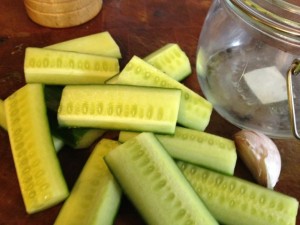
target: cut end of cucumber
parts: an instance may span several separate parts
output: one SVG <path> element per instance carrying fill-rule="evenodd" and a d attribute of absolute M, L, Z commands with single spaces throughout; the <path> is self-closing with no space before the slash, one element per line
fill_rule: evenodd
<path fill-rule="evenodd" d="M 191 74 L 192 71 L 191 66 L 189 59 L 185 53 L 180 47 L 178 44 L 173 43 L 169 43 L 145 57 L 144 60 L 152 65 L 158 69 L 164 72 L 175 80 L 180 81 L 187 77 L 187 76 Z"/>

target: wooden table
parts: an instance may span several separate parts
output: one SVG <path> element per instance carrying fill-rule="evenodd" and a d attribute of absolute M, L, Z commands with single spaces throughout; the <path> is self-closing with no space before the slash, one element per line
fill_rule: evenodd
<path fill-rule="evenodd" d="M 23 63 L 24 51 L 27 46 L 41 47 L 69 39 L 102 31 L 109 31 L 120 46 L 123 56 L 120 62 L 123 67 L 133 55 L 143 56 L 169 42 L 177 42 L 188 55 L 191 61 L 194 73 L 184 81 L 187 86 L 202 95 L 195 73 L 195 55 L 199 34 L 211 1 L 207 0 L 198 1 L 194 0 L 104 0 L 104 5 L 99 15 L 92 20 L 80 26 L 66 29 L 53 29 L 42 27 L 32 22 L 26 15 L 22 0 L 1 0 L 0 10 L 0 98 L 4 99 L 17 89 L 24 85 Z M 60 204 L 42 212 L 31 215 L 26 214 L 16 175 L 7 133 L 1 129 L 0 134 L 0 224 L 11 225 L 41 224 L 45 225 L 53 223 L 61 207 Z M 300 142 L 295 140 L 275 140 L 282 155 L 282 172 L 276 190 L 294 197 L 300 200 Z M 85 161 L 90 153 L 90 149 L 79 151 L 65 148 L 58 154 L 68 185 L 72 187 Z M 128 224 L 132 225 L 145 224 L 130 202 L 124 196 L 115 224 L 122 225 Z M 212 119 L 206 131 L 229 138 L 239 129 L 221 118 L 217 113 L 213 112 Z M 253 180 L 242 162 L 238 160 L 235 174 L 246 179 Z M 116 138 L 118 133 L 110 133 L 109 137 Z M 298 216 L 297 224 L 300 224 L 300 217 Z"/>

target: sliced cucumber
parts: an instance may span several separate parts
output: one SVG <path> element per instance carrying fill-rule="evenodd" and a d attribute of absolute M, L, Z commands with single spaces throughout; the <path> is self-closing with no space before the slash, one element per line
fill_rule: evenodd
<path fill-rule="evenodd" d="M 70 84 L 102 84 L 111 77 L 119 73 L 119 63 L 117 58 L 107 57 L 87 54 L 55 50 L 51 50 L 43 48 L 38 48 L 28 47 L 26 49 L 25 56 L 24 69 L 26 82 L 29 83 L 57 84 L 61 85 Z"/>
<path fill-rule="evenodd" d="M 108 56 L 116 58 L 121 58 L 121 54 L 119 46 L 117 44 L 108 31 L 104 31 L 104 32 L 97 33 L 77 38 L 58 43 L 44 47 L 48 49 L 59 50 L 78 52 L 90 54 L 102 55 L 103 56 Z"/>
<path fill-rule="evenodd" d="M 60 211 L 54 225 L 73 225 L 77 224 L 96 225 L 106 225 L 113 224 L 114 219 L 120 203 L 122 192 L 120 187 L 116 180 L 109 170 L 103 158 L 107 153 L 119 145 L 117 141 L 106 139 L 102 139 L 95 147 L 78 178 L 68 198 Z"/>
<path fill-rule="evenodd" d="M 112 172 L 119 182 L 124 191 L 128 196 L 144 218 L 147 224 L 154 225 L 199 224 L 211 225 L 212 224 L 218 224 L 191 187 L 180 171 L 173 160 L 158 141 L 152 133 L 142 133 L 119 146 L 107 154 L 104 158 Z"/>
<path fill-rule="evenodd" d="M 144 87 L 117 85 L 71 85 L 64 88 L 58 114 L 58 121 L 61 126 L 74 127 L 94 127 L 104 129 L 151 131 L 161 133 L 173 133 L 176 125 L 181 96 L 181 91 L 176 89 L 171 89 Z"/>
<path fill-rule="evenodd" d="M 174 135 L 168 135 L 156 134 L 157 139 L 159 140 L 166 150 L 173 158 L 185 161 L 209 168 L 226 174 L 233 175 L 237 159 L 237 154 L 234 142 L 232 140 L 211 134 L 195 130 L 185 128 L 177 126 Z M 125 131 L 121 131 L 119 135 L 119 141 L 123 142 L 127 140 L 138 133 Z"/>
<path fill-rule="evenodd" d="M 68 191 L 54 147 L 47 119 L 43 90 L 42 84 L 27 84 L 10 96 L 5 101 L 5 110 L 8 128 L 8 132 L 12 150 L 13 157 L 20 186 L 26 210 L 29 214 L 37 212 L 50 207 L 64 200 L 68 195 Z"/>
<path fill-rule="evenodd" d="M 222 223 L 229 225 L 283 225 L 295 225 L 299 202 L 295 198 L 279 193 L 242 179 L 236 177 L 223 175 L 185 162 L 178 162 L 178 166 L 194 188 L 200 197 L 204 202 L 212 214 Z"/>
<path fill-rule="evenodd" d="M 181 81 L 189 75 L 190 75 L 192 71 L 191 66 L 189 59 L 185 53 L 180 47 L 178 44 L 174 43 L 168 43 L 162 47 L 145 57 L 144 60 L 173 78 L 174 79 L 178 81 Z"/>
<path fill-rule="evenodd" d="M 180 89 L 182 93 L 181 101 L 178 118 L 178 123 L 188 128 L 195 129 L 202 131 L 206 128 L 209 122 L 212 111 L 212 104 L 202 97 L 185 86 L 154 67 L 138 57 L 134 56 L 125 67 L 119 75 L 117 82 L 119 84 L 123 84 L 145 86 L 149 86 Z"/>
<path fill-rule="evenodd" d="M 1 98 L 0 101 L 0 127 L 1 127 L 5 130 L 7 130 L 7 125 L 5 113 L 4 102 Z"/>
<path fill-rule="evenodd" d="M 46 101 L 48 118 L 51 131 L 52 135 L 64 142 L 67 145 L 74 149 L 81 149 L 90 147 L 90 146 L 106 132 L 102 129 L 90 128 L 78 128 L 60 127 L 57 120 L 57 113 L 62 94 L 63 86 L 55 86 L 51 85 L 51 86 L 45 85 L 45 97 Z"/>

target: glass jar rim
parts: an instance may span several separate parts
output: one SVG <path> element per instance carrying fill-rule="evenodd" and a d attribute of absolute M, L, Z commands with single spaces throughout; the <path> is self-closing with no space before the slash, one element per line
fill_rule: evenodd
<path fill-rule="evenodd" d="M 299 37 L 300 35 L 300 2 L 296 3 L 297 0 L 284 1 L 282 0 L 229 0 L 234 6 L 241 10 L 246 14 L 257 21 L 265 25 L 281 32 L 287 33 L 287 34 Z"/>

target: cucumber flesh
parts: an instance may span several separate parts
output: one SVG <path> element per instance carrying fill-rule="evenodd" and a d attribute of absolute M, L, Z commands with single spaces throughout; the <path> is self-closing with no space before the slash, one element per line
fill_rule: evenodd
<path fill-rule="evenodd" d="M 178 89 L 182 91 L 181 101 L 178 118 L 178 123 L 185 127 L 202 131 L 206 128 L 209 122 L 212 111 L 212 104 L 202 97 L 185 86 L 143 60 L 136 56 L 134 56 L 125 67 L 121 72 L 118 77 L 117 83 L 121 84 L 143 86 L 147 86 L 169 88 L 174 88 Z"/>
<path fill-rule="evenodd" d="M 176 125 L 181 96 L 180 90 L 159 88 L 118 85 L 69 85 L 64 88 L 58 112 L 58 121 L 61 126 L 72 127 L 92 127 L 104 129 L 127 130 L 146 131 L 166 133 L 173 133 Z"/>
<path fill-rule="evenodd" d="M 72 52 L 55 50 L 51 50 L 43 48 L 37 48 L 29 47 L 26 48 L 24 65 L 25 79 L 27 83 L 36 83 L 65 85 L 68 84 L 102 84 L 113 76 L 119 73 L 119 63 L 117 58 L 107 57 L 95 55 Z"/>
<path fill-rule="evenodd" d="M 112 151 L 107 154 L 104 158 L 112 172 L 119 182 L 124 191 L 139 211 L 147 223 L 151 225 L 162 225 L 193 224 L 206 224 L 204 225 L 218 224 L 189 184 L 182 174 L 173 160 L 152 133 L 142 133 L 117 147 Z"/>
<path fill-rule="evenodd" d="M 44 47 L 48 49 L 69 51 L 85 53 L 89 54 L 93 54 L 112 57 L 117 58 L 122 58 L 119 46 L 117 44 L 108 31 L 104 31 L 104 32 L 97 33 L 77 38 L 58 43 Z"/>
<path fill-rule="evenodd" d="M 113 224 L 114 219 L 120 204 L 122 192 L 120 187 L 116 180 L 109 170 L 103 158 L 107 153 L 119 145 L 117 141 L 106 139 L 102 139 L 95 147 L 93 150 L 77 180 L 68 198 L 65 202 L 56 219 L 55 225 L 83 224 L 94 225 L 100 224 L 105 225 Z"/>
<path fill-rule="evenodd" d="M 162 47 L 145 57 L 144 60 L 158 69 L 164 72 L 168 75 L 174 79 L 178 81 L 181 81 L 189 75 L 190 75 L 192 71 L 191 66 L 189 59 L 185 53 L 180 47 L 178 44 L 174 43 L 168 43 Z"/>
<path fill-rule="evenodd" d="M 93 128 L 72 128 L 60 127 L 57 120 L 57 113 L 62 94 L 63 86 L 55 86 L 51 85 L 51 86 L 45 85 L 45 97 L 46 101 L 48 118 L 51 131 L 52 135 L 56 138 L 60 139 L 65 144 L 74 149 L 81 149 L 90 147 L 91 145 L 105 133 L 105 130 Z"/>
<path fill-rule="evenodd" d="M 176 159 L 185 161 L 227 174 L 233 175 L 237 159 L 237 154 L 234 142 L 232 140 L 204 132 L 181 127 L 177 126 L 174 135 L 155 134 L 157 138 L 161 143 L 169 154 Z M 123 142 L 127 140 L 138 133 L 131 132 L 125 131 L 121 131 L 119 135 L 119 141 Z"/>
<path fill-rule="evenodd" d="M 241 179 L 237 177 L 223 175 L 219 173 L 215 172 L 181 161 L 177 163 L 181 170 L 213 215 L 217 219 L 222 223 L 229 225 L 283 225 L 295 225 L 299 202 L 294 198 Z"/>
<path fill-rule="evenodd" d="M 68 189 L 61 170 L 60 165 L 54 147 L 48 124 L 46 112 L 46 107 L 44 99 L 43 88 L 42 84 L 28 84 L 15 92 L 4 101 L 10 142 L 18 179 L 22 195 L 25 205 L 27 213 L 31 214 L 45 209 L 57 204 L 65 199 L 68 195 Z"/>
<path fill-rule="evenodd" d="M 85 128 L 77 127 L 79 128 L 60 127 L 58 123 L 57 116 L 57 112 L 53 112 L 52 110 L 48 109 L 47 113 L 50 127 L 52 135 L 57 138 L 63 141 L 65 145 L 66 145 L 74 149 L 82 149 L 90 147 L 96 141 L 103 135 L 106 131 L 102 129 L 92 128 Z"/>
<path fill-rule="evenodd" d="M 7 130 L 7 125 L 5 113 L 4 102 L 1 98 L 0 101 L 0 127 L 1 127 L 5 130 Z"/>

